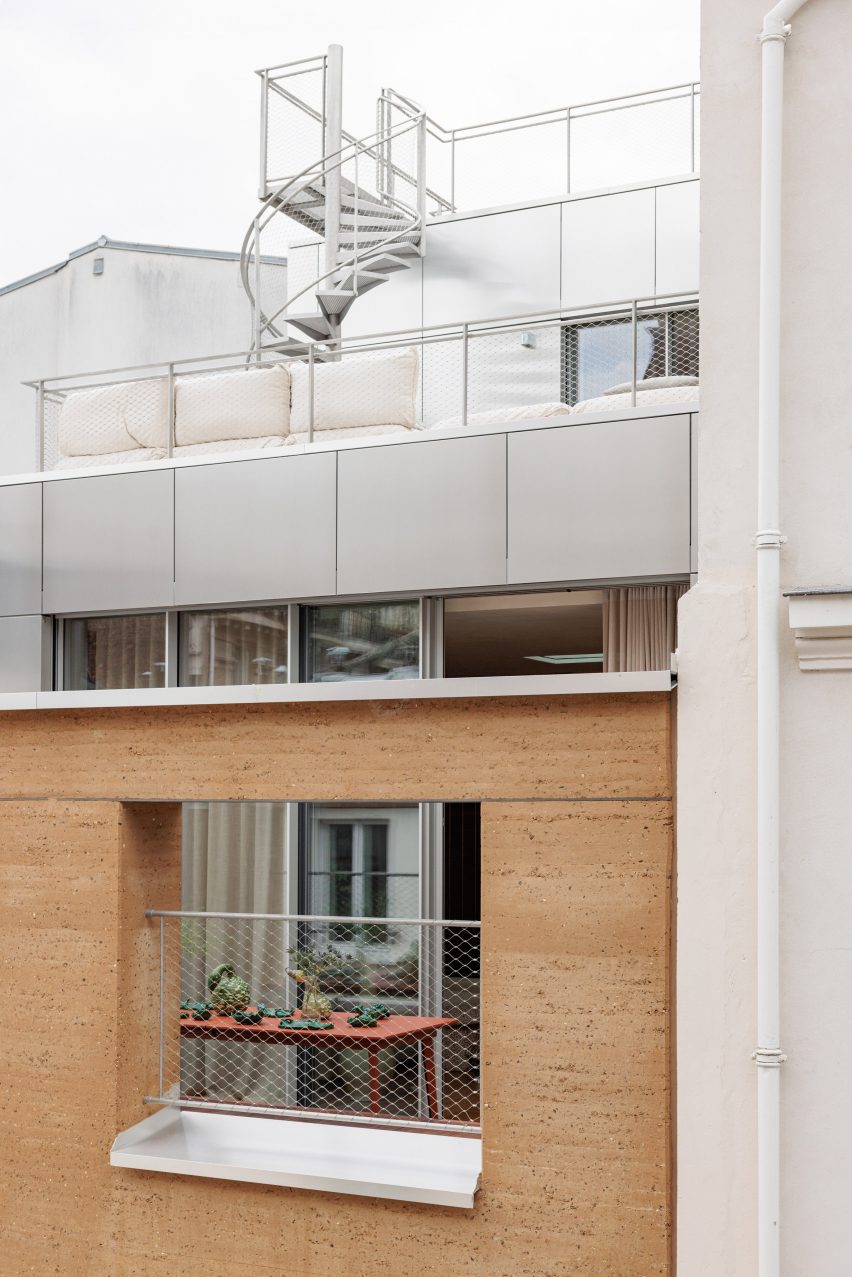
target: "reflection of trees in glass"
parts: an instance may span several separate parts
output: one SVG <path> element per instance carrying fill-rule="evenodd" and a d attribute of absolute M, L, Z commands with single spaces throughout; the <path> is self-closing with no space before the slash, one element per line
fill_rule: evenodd
<path fill-rule="evenodd" d="M 400 677 L 403 670 L 406 677 L 417 677 L 419 673 L 419 605 L 415 600 L 372 605 L 332 605 L 307 609 L 308 680 L 343 680 L 351 678 L 377 678 Z"/>

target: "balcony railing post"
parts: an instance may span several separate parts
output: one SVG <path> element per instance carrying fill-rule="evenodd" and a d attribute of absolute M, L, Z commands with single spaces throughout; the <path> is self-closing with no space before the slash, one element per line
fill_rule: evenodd
<path fill-rule="evenodd" d="M 566 193 L 571 193 L 571 109 L 570 105 L 566 111 Z"/>
<path fill-rule="evenodd" d="M 169 458 L 173 458 L 175 443 L 175 384 L 174 363 L 168 364 L 168 447 L 167 454 Z"/>
<path fill-rule="evenodd" d="M 450 198 L 451 212 L 455 213 L 456 209 L 456 132 L 453 128 L 451 135 L 451 162 L 450 185 Z"/>
<path fill-rule="evenodd" d="M 308 355 L 308 393 L 309 397 L 308 410 L 308 441 L 312 444 L 314 436 L 315 412 L 315 376 L 314 363 L 315 345 L 312 341 L 309 346 Z"/>
<path fill-rule="evenodd" d="M 631 405 L 635 408 L 637 400 L 637 378 L 638 346 L 637 303 L 634 299 L 631 309 L 631 337 L 632 343 L 631 366 Z"/>
<path fill-rule="evenodd" d="M 260 362 L 260 352 L 262 341 L 262 331 L 263 325 L 261 303 L 261 264 L 260 241 L 260 218 L 254 218 L 254 288 L 253 317 L 254 343 L 256 354 L 256 362 Z"/>
<path fill-rule="evenodd" d="M 39 473 L 45 470 L 45 429 L 44 406 L 44 381 L 39 381 L 37 386 L 36 409 L 36 425 L 37 435 L 36 444 L 37 466 Z"/>
<path fill-rule="evenodd" d="M 466 426 L 468 418 L 468 382 L 469 360 L 469 331 L 468 324 L 464 322 L 462 329 L 462 427 Z"/>
<path fill-rule="evenodd" d="M 267 185 L 268 167 L 268 103 L 269 99 L 268 82 L 268 70 L 263 70 L 261 77 L 261 114 L 259 171 L 259 199 L 265 199 L 268 193 Z"/>
<path fill-rule="evenodd" d="M 690 164 L 690 172 L 695 173 L 695 161 L 696 159 L 695 146 L 696 139 L 695 134 L 695 82 L 690 85 L 690 153 L 691 157 Z"/>
<path fill-rule="evenodd" d="M 424 232 L 426 217 L 427 163 L 426 147 L 427 143 L 426 114 L 422 113 L 418 119 L 417 130 L 417 174 L 417 208 L 419 220 L 421 238 Z"/>

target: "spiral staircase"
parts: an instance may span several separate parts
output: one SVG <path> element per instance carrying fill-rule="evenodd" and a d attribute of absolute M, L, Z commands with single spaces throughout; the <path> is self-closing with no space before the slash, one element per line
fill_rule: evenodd
<path fill-rule="evenodd" d="M 259 354 L 265 347 L 296 357 L 337 358 L 342 322 L 360 296 L 386 282 L 392 274 L 408 269 L 422 254 L 426 202 L 425 171 L 426 116 L 411 102 L 402 110 L 394 103 L 398 118 L 393 120 L 380 99 L 380 128 L 366 137 L 354 138 L 340 128 L 340 59 L 333 46 L 323 58 L 323 102 L 319 109 L 296 97 L 289 88 L 274 90 L 289 106 L 317 124 L 325 154 L 294 176 L 271 182 L 265 168 L 262 174 L 262 201 L 244 239 L 241 256 L 241 277 L 253 309 L 252 350 Z M 268 297 L 263 285 L 266 263 L 275 259 L 268 247 L 283 241 L 282 219 L 288 219 L 323 240 L 324 268 L 316 278 L 283 301 Z M 268 120 L 262 118 L 262 146 Z"/>

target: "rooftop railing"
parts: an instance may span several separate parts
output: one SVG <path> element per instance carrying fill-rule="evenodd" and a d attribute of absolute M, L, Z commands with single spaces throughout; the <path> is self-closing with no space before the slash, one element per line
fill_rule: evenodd
<path fill-rule="evenodd" d="M 440 201 L 432 200 L 433 214 L 508 203 L 559 193 L 575 193 L 612 187 L 640 181 L 693 174 L 698 171 L 700 84 L 689 82 L 646 92 L 576 104 L 449 129 L 427 114 L 427 176 L 430 186 L 445 192 Z M 413 117 L 421 108 L 404 95 L 388 87 L 379 98 L 377 112 L 380 129 L 390 130 L 401 116 Z"/>
<path fill-rule="evenodd" d="M 159 929 L 159 972 L 147 975 L 158 982 L 156 1021 L 147 1027 L 157 1038 L 158 1073 L 145 1102 L 182 1108 L 409 1128 L 480 1131 L 480 922 L 301 914 L 152 911 L 146 914 Z"/>
<path fill-rule="evenodd" d="M 306 344 L 307 356 L 295 359 L 275 348 L 128 367 L 27 382 L 35 390 L 38 469 L 105 466 L 205 453 L 299 445 L 422 429 L 455 428 L 571 412 L 672 403 L 693 397 L 699 366 L 698 299 L 691 293 L 618 301 L 607 305 L 513 315 Z M 277 365 L 288 370 L 285 385 L 263 387 L 254 375 Z"/>
<path fill-rule="evenodd" d="M 560 194 L 581 192 L 698 172 L 700 84 L 687 82 L 645 92 L 561 106 L 554 109 L 484 121 L 459 127 L 447 127 L 426 113 L 425 206 L 432 216 Z M 261 108 L 260 189 L 264 195 L 327 152 L 328 126 L 326 104 L 327 56 L 321 55 L 258 71 L 262 84 Z M 382 90 L 376 105 L 377 130 L 374 143 L 363 150 L 362 178 L 382 197 L 406 196 L 418 182 L 406 140 L 395 141 L 395 131 L 404 119 L 415 120 L 423 108 L 402 92 L 389 88 Z M 343 143 L 353 145 L 357 138 L 343 130 Z"/>

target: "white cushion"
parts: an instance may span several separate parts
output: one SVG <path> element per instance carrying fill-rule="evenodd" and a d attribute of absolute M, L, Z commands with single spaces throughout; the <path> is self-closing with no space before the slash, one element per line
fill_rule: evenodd
<path fill-rule="evenodd" d="M 314 436 L 314 442 L 333 443 L 339 440 L 405 434 L 410 432 L 408 427 L 391 424 L 354 427 L 326 430 Z M 287 440 L 287 444 L 306 444 L 310 441 L 307 431 L 292 433 Z"/>
<path fill-rule="evenodd" d="M 663 376 L 647 378 L 637 381 L 637 391 L 645 391 L 683 386 L 697 386 L 699 382 L 698 376 L 682 375 L 676 376 Z M 602 392 L 605 396 L 632 392 L 632 382 L 625 382 L 609 388 Z"/>
<path fill-rule="evenodd" d="M 398 350 L 359 354 L 344 354 L 339 361 L 314 364 L 314 432 L 391 424 L 409 428 L 414 427 L 419 364 L 417 348 L 410 347 Z M 309 424 L 309 368 L 305 362 L 291 364 L 292 395 L 291 430 L 297 433 L 307 432 Z"/>
<path fill-rule="evenodd" d="M 131 382 L 123 382 L 69 392 L 59 409 L 58 440 L 61 453 L 67 456 L 113 453 L 140 447 L 168 447 L 168 383 L 166 378 L 149 378 Z"/>
<path fill-rule="evenodd" d="M 499 424 L 510 422 L 536 419 L 571 414 L 571 406 L 561 403 L 546 403 L 496 409 L 467 415 L 467 426 Z M 462 426 L 463 419 L 460 415 L 445 419 L 435 424 L 432 429 L 443 429 L 458 428 Z"/>
<path fill-rule="evenodd" d="M 54 466 L 55 470 L 64 470 L 84 468 L 99 466 L 110 467 L 163 459 L 166 455 L 166 450 L 151 448 L 135 448 L 116 452 L 73 456 L 62 456 Z"/>
<path fill-rule="evenodd" d="M 222 440 L 212 442 L 187 445 L 176 445 L 174 449 L 174 456 L 208 455 L 231 451 L 249 451 L 284 447 L 288 442 L 290 437 L 280 436 L 264 436 L 256 438 L 245 438 Z"/>
<path fill-rule="evenodd" d="M 276 365 L 269 367 L 177 377 L 175 393 L 175 443 L 182 446 L 245 438 L 253 438 L 286 435 L 289 431 L 290 405 L 290 376 L 286 367 Z"/>
<path fill-rule="evenodd" d="M 699 388 L 693 384 L 676 387 L 666 387 L 654 390 L 642 390 L 637 386 L 636 406 L 644 408 L 656 404 L 663 404 L 697 402 L 699 398 Z M 617 408 L 632 407 L 632 393 L 609 393 L 580 402 L 574 406 L 573 413 L 602 412 Z"/>

